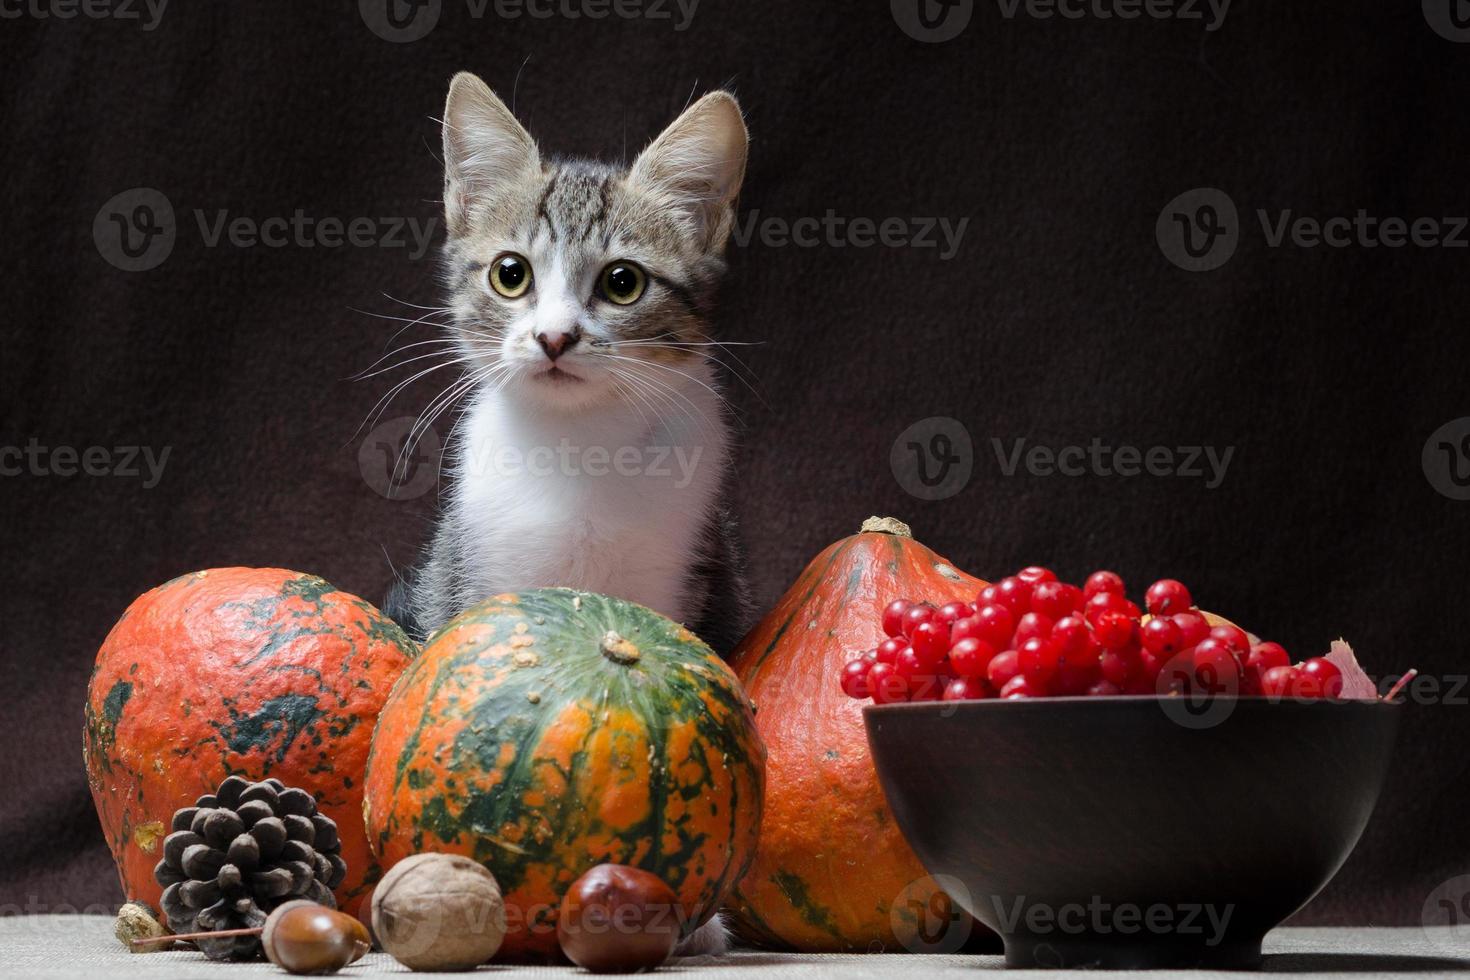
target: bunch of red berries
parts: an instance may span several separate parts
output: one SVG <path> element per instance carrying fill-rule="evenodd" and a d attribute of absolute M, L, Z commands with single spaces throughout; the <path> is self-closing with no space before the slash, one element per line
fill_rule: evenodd
<path fill-rule="evenodd" d="M 849 696 L 879 703 L 1084 695 L 1088 696 L 1202 694 L 1335 699 L 1344 686 L 1339 668 L 1327 658 L 1313 658 L 1294 666 L 1284 647 L 1274 642 L 1255 642 L 1236 625 L 1211 626 L 1183 583 L 1168 578 L 1156 582 L 1144 593 L 1146 613 L 1126 597 L 1123 579 L 1111 571 L 1095 571 L 1081 587 L 1060 581 L 1046 568 L 1028 567 L 983 589 L 972 603 L 958 600 L 939 605 L 897 598 L 883 610 L 884 643 L 843 666 L 841 685 Z"/>

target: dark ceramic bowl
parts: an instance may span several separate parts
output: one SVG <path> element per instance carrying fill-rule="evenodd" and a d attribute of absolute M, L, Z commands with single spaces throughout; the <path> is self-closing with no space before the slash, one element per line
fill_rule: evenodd
<path fill-rule="evenodd" d="M 1177 699 L 1102 697 L 867 706 L 864 711 L 868 738 L 885 793 L 906 838 L 931 874 L 943 877 L 954 901 L 1004 937 L 1008 966 L 1125 969 L 1176 967 L 1250 968 L 1259 965 L 1264 934 L 1312 899 L 1347 859 L 1373 811 L 1389 765 L 1401 706 L 1374 702 L 1270 702 L 1261 698 L 1222 699 L 1209 714 L 1182 712 Z"/>

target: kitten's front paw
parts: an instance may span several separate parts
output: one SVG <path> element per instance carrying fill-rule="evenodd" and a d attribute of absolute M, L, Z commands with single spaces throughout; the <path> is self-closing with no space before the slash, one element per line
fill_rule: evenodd
<path fill-rule="evenodd" d="M 709 921 L 699 928 L 675 949 L 675 956 L 687 957 L 694 956 L 722 956 L 730 950 L 730 935 L 723 918 L 724 912 L 718 912 Z"/>

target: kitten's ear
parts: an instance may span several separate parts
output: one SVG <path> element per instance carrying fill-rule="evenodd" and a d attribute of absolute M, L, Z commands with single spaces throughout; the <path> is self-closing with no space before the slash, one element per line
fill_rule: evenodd
<path fill-rule="evenodd" d="M 505 105 L 480 78 L 468 72 L 460 72 L 451 82 L 443 119 L 443 137 L 445 172 L 445 206 L 447 226 L 452 234 L 462 233 L 466 227 L 466 215 L 472 203 L 500 186 L 541 167 L 535 142 Z"/>
<path fill-rule="evenodd" d="M 629 181 L 665 199 L 669 206 L 683 213 L 694 225 L 707 250 L 717 250 L 723 246 L 733 223 L 733 203 L 740 189 L 746 167 L 748 136 L 737 101 L 726 91 L 709 92 L 677 118 L 633 163 Z"/>

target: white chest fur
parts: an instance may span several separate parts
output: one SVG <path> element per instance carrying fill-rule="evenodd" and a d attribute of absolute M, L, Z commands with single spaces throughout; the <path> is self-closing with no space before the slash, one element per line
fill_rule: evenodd
<path fill-rule="evenodd" d="M 492 393 L 473 405 L 464 421 L 455 461 L 456 479 L 450 504 L 459 539 L 456 543 L 472 594 L 469 603 L 500 592 L 539 587 L 566 586 L 627 598 L 686 624 L 694 615 L 685 592 L 689 568 L 702 552 L 700 539 L 716 501 L 727 462 L 728 436 L 715 396 L 698 389 L 685 393 L 699 410 L 690 422 L 664 419 L 620 405 L 604 412 L 563 416 L 531 412 Z"/>

